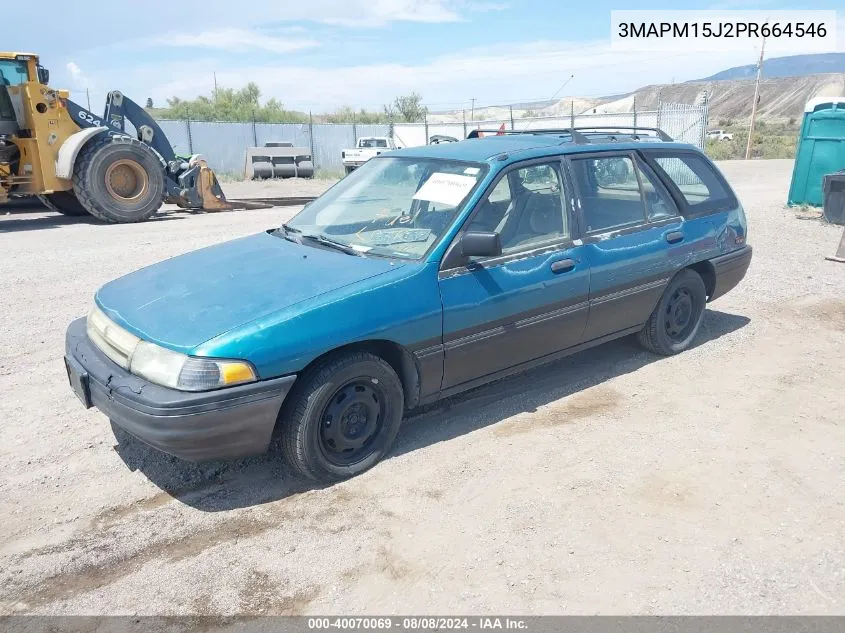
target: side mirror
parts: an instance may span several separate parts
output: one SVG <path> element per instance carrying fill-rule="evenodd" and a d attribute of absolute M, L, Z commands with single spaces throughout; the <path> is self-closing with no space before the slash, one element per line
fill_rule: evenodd
<path fill-rule="evenodd" d="M 500 234 L 495 232 L 466 232 L 461 239 L 461 252 L 464 257 L 494 257 L 502 254 L 502 246 Z"/>
<path fill-rule="evenodd" d="M 50 75 L 49 70 L 39 65 L 37 67 L 37 71 L 39 83 L 46 85 L 49 84 L 49 79 Z"/>

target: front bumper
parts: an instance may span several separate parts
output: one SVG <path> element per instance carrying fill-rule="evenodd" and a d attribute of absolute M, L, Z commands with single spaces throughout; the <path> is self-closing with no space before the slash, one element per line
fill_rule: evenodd
<path fill-rule="evenodd" d="M 184 392 L 156 385 L 126 371 L 107 358 L 87 337 L 85 318 L 70 323 L 66 335 L 65 361 L 71 386 L 86 407 L 94 406 L 125 431 L 155 448 L 185 460 L 196 461 L 242 457 L 266 452 L 283 401 L 295 381 L 295 376 L 288 376 L 207 392 Z"/>

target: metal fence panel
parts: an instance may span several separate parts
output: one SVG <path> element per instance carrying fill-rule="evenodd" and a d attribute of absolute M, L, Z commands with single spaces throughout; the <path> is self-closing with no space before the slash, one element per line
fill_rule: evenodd
<path fill-rule="evenodd" d="M 158 120 L 157 122 L 167 137 L 177 155 L 187 156 L 193 154 L 188 135 L 188 122 L 181 120 Z"/>
<path fill-rule="evenodd" d="M 222 122 L 192 122 L 190 124 L 191 135 L 194 153 L 202 154 L 207 160 L 212 168 L 220 173 L 236 174 L 240 175 L 244 171 L 245 149 L 254 144 L 252 123 Z"/>
<path fill-rule="evenodd" d="M 310 148 L 316 169 L 342 170 L 341 151 L 355 145 L 356 139 L 366 136 L 389 136 L 390 126 L 377 124 L 280 124 L 225 122 L 207 122 L 160 120 L 159 123 L 178 155 L 203 154 L 212 168 L 221 173 L 243 174 L 246 149 L 275 141 L 290 142 L 297 147 Z M 394 138 L 401 147 L 413 147 L 427 144 L 432 135 L 444 135 L 462 139 L 473 129 L 518 129 L 566 128 L 572 126 L 640 126 L 661 128 L 676 140 L 704 148 L 707 120 L 707 105 L 696 105 L 663 103 L 658 110 L 619 113 L 581 114 L 566 116 L 487 120 L 433 124 L 419 123 L 401 123 L 394 126 Z"/>
<path fill-rule="evenodd" d="M 355 140 L 352 125 L 326 124 L 313 124 L 313 158 L 318 169 L 339 170 L 343 169 L 341 153 L 343 149 L 355 146 Z"/>
<path fill-rule="evenodd" d="M 256 142 L 254 146 L 263 146 L 269 142 L 290 142 L 296 147 L 301 147 L 310 148 L 310 133 L 308 124 L 284 124 L 258 123 L 255 125 L 256 131 Z"/>

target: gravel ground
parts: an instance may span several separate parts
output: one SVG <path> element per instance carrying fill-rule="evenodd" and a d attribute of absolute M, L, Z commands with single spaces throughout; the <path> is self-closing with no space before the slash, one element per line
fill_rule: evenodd
<path fill-rule="evenodd" d="M 472 392 L 407 420 L 391 458 L 351 482 L 316 489 L 292 476 L 278 454 L 236 462 L 188 465 L 117 434 L 97 410 L 84 411 L 67 386 L 61 359 L 66 324 L 87 312 L 95 289 L 116 276 L 180 253 L 280 224 L 295 210 L 275 209 L 202 215 L 170 214 L 140 225 L 102 226 L 29 209 L 0 216 L 0 456 L 0 612 L 67 614 L 404 613 L 845 614 L 845 395 L 845 265 L 824 261 L 836 248 L 842 229 L 803 219 L 783 207 L 791 170 L 789 160 L 722 164 L 747 208 L 755 256 L 747 278 L 736 290 L 710 305 L 696 348 L 674 358 L 657 358 L 625 339 Z M 310 193 L 294 183 L 260 185 L 225 183 L 229 197 Z"/>

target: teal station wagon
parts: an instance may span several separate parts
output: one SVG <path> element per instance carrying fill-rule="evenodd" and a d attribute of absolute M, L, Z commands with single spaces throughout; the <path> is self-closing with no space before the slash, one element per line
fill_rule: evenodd
<path fill-rule="evenodd" d="M 743 208 L 719 171 L 696 147 L 674 142 L 660 130 L 533 130 L 400 150 L 372 159 L 278 228 L 192 252 L 131 273 L 99 288 L 89 317 L 72 322 L 67 330 L 65 362 L 70 384 L 86 407 L 94 406 L 130 434 L 160 450 L 188 460 L 232 458 L 265 452 L 277 432 L 287 461 L 300 473 L 323 482 L 347 478 L 370 468 L 389 452 L 406 410 L 625 335 L 636 333 L 643 346 L 661 355 L 677 354 L 691 345 L 702 321 L 706 304 L 737 286 L 752 260 Z"/>

